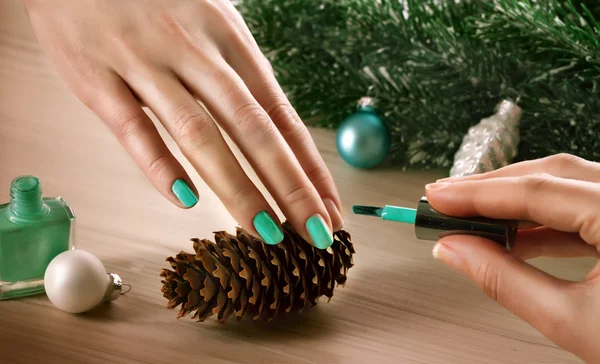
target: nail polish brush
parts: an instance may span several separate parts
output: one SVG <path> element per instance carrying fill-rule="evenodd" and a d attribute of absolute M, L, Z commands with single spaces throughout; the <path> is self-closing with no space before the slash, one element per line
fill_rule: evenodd
<path fill-rule="evenodd" d="M 381 207 L 358 205 L 353 205 L 353 213 L 358 214 L 379 217 L 384 220 L 415 225 L 415 234 L 418 239 L 436 241 L 443 237 L 450 235 L 468 235 L 479 236 L 495 242 L 509 250 L 511 249 L 515 241 L 518 229 L 518 221 L 497 219 L 482 217 L 453 217 L 441 213 L 431 207 L 426 197 L 422 197 L 416 209 L 406 207 L 392 206 L 388 205 Z"/>

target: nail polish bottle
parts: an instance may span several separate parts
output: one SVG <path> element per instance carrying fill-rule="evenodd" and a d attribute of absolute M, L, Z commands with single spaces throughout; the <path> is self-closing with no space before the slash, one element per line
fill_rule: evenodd
<path fill-rule="evenodd" d="M 32 176 L 21 176 L 13 180 L 10 189 L 10 202 L 0 206 L 0 300 L 26 296 L 44 292 L 43 278 L 47 267 L 55 256 L 74 247 L 73 236 L 74 214 L 65 200 L 60 197 L 42 197 L 42 190 L 39 180 Z"/>

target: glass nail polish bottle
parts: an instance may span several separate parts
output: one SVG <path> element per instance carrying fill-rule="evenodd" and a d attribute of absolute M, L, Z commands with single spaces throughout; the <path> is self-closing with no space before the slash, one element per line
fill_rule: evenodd
<path fill-rule="evenodd" d="M 46 268 L 54 257 L 63 252 L 73 248 L 73 228 L 75 217 L 67 202 L 61 197 L 46 198 L 42 197 L 42 190 L 39 180 L 32 176 L 21 176 L 13 180 L 10 189 L 10 203 L 0 205 L 0 300 L 21 297 L 40 293 L 44 291 L 43 279 Z"/>

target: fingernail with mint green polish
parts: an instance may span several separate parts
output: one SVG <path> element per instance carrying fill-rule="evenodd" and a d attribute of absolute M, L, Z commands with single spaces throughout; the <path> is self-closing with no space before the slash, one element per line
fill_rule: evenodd
<path fill-rule="evenodd" d="M 314 215 L 307 220 L 306 224 L 306 228 L 315 246 L 320 249 L 326 249 L 333 244 L 333 236 L 330 230 L 323 219 L 320 215 Z"/>
<path fill-rule="evenodd" d="M 254 227 L 266 243 L 270 245 L 275 245 L 280 243 L 284 239 L 284 235 L 282 230 L 280 227 L 270 215 L 267 211 L 261 211 L 254 217 L 253 222 Z"/>
<path fill-rule="evenodd" d="M 179 179 L 174 182 L 172 186 L 172 190 L 175 195 L 180 201 L 184 206 L 188 208 L 194 206 L 198 202 L 198 198 L 194 192 L 190 187 L 184 180 Z"/>

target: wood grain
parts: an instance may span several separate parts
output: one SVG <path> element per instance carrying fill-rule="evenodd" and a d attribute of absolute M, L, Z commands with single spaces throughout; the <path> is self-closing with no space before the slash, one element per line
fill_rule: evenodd
<path fill-rule="evenodd" d="M 44 296 L 0 303 L 0 363 L 370 363 L 579 363 L 576 358 L 550 343 L 536 331 L 487 298 L 473 284 L 431 258 L 432 243 L 416 240 L 410 227 L 351 215 L 350 207 L 353 203 L 414 205 L 423 192 L 423 185 L 441 176 L 437 173 L 405 173 L 391 168 L 365 172 L 346 167 L 335 152 L 334 135 L 331 131 L 310 130 L 333 174 L 345 204 L 345 228 L 352 233 L 357 252 L 347 285 L 337 289 L 334 299 L 302 314 L 272 322 L 218 325 L 213 322 L 200 324 L 188 319 L 177 320 L 160 294 L 160 268 L 167 266 L 163 259 L 182 250 L 191 250 L 190 237 L 211 237 L 212 230 L 233 230 L 235 223 L 216 197 L 196 176 L 202 202 L 189 212 L 176 208 L 156 192 L 103 124 L 75 98 L 39 48 L 20 0 L 1 0 L 0 5 L 0 195 L 5 203 L 11 178 L 21 174 L 33 174 L 41 178 L 46 196 L 62 195 L 71 203 L 77 215 L 76 245 L 97 255 L 110 271 L 118 272 L 134 289 L 114 303 L 83 315 L 70 315 L 55 309 Z M 581 279 L 593 263 L 583 259 L 559 260 L 537 259 L 534 265 L 564 278 Z M 181 153 L 168 141 L 179 159 Z"/>

